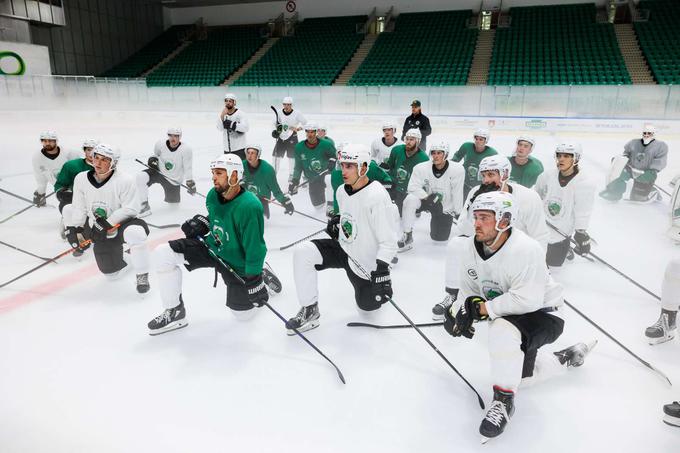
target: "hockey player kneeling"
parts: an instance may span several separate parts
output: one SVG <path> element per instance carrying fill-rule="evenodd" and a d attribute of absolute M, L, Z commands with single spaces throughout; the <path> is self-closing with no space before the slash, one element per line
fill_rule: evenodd
<path fill-rule="evenodd" d="M 467 241 L 462 258 L 460 297 L 446 313 L 444 328 L 454 337 L 463 336 L 471 339 L 476 331 L 472 322 L 488 320 L 488 344 L 491 363 L 494 397 L 489 409 L 479 428 L 483 443 L 502 433 L 514 412 L 514 397 L 521 383 L 545 377 L 552 372 L 583 365 L 586 354 L 595 346 L 595 342 L 588 345 L 580 343 L 552 354 L 539 353 L 539 348 L 554 341 L 562 334 L 564 322 L 559 315 L 563 302 L 561 285 L 554 282 L 547 271 L 544 260 L 545 253 L 539 243 L 513 227 L 516 213 L 513 197 L 505 192 L 492 192 L 478 195 L 470 208 L 474 219 L 475 236 Z"/>
<path fill-rule="evenodd" d="M 117 278 L 127 265 L 124 259 L 123 243 L 128 243 L 132 265 L 136 272 L 136 282 L 137 292 L 141 294 L 149 291 L 148 271 L 149 260 L 146 242 L 149 230 L 145 222 L 137 217 L 139 208 L 133 179 L 116 168 L 121 154 L 106 144 L 98 144 L 93 151 L 93 170 L 78 173 L 73 182 L 73 196 L 72 203 L 64 206 L 63 211 L 67 240 L 74 249 L 74 256 L 82 255 L 83 250 L 80 245 L 83 238 L 91 240 L 94 244 L 93 250 L 98 268 L 109 279 Z"/>
<path fill-rule="evenodd" d="M 327 232 L 331 238 L 302 243 L 294 252 L 294 276 L 299 302 L 302 307 L 296 316 L 287 321 L 288 335 L 295 335 L 294 329 L 303 332 L 319 326 L 318 291 L 318 271 L 334 268 L 344 269 L 354 289 L 355 300 L 361 313 L 376 310 L 392 297 L 389 263 L 396 254 L 397 244 L 397 213 L 387 191 L 379 182 L 370 179 L 366 176 L 371 159 L 368 148 L 361 145 L 346 145 L 338 154 L 344 185 L 337 188 L 336 195 L 340 213 L 328 221 Z"/>
<path fill-rule="evenodd" d="M 242 160 L 236 154 L 226 154 L 220 156 L 210 164 L 214 187 L 206 196 L 207 217 L 200 214 L 186 221 L 181 227 L 187 238 L 170 241 L 154 250 L 154 267 L 158 278 L 164 312 L 148 323 L 149 335 L 156 335 L 187 326 L 186 313 L 182 296 L 182 264 L 189 271 L 201 268 L 215 268 L 221 275 L 227 287 L 226 305 L 238 319 L 247 320 L 256 312 L 253 308 L 262 306 L 269 299 L 267 287 L 276 292 L 281 292 L 281 284 L 264 262 L 267 249 L 263 236 L 264 230 L 263 207 L 257 197 L 240 185 L 244 172 Z M 230 273 L 216 260 L 219 259 L 234 271 L 240 279 Z"/>

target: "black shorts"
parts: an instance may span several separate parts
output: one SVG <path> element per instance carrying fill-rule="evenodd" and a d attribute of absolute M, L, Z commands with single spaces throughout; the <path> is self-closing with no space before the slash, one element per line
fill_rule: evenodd
<path fill-rule="evenodd" d="M 103 274 L 111 274 L 119 271 L 127 265 L 123 258 L 124 230 L 130 226 L 135 225 L 142 226 L 148 236 L 149 232 L 149 228 L 145 221 L 137 218 L 134 218 L 121 223 L 115 236 L 102 241 L 98 241 L 93 244 L 93 250 L 96 262 L 99 269 Z M 91 239 L 91 228 L 87 220 L 83 232 L 83 236 L 87 239 Z"/>
<path fill-rule="evenodd" d="M 238 156 L 241 160 L 245 160 L 246 158 L 245 152 L 245 148 L 243 148 L 241 149 L 235 150 L 230 152 L 226 150 L 225 149 L 224 154 L 234 154 Z"/>
<path fill-rule="evenodd" d="M 396 205 L 398 209 L 399 214 L 400 218 L 402 215 L 403 203 L 407 195 L 408 194 L 395 190 L 397 189 L 393 187 L 389 192 L 389 194 L 392 200 Z"/>
<path fill-rule="evenodd" d="M 324 205 L 326 201 L 325 192 L 326 185 L 325 182 L 325 174 L 320 176 L 316 176 L 309 180 L 309 195 L 311 203 L 314 207 L 318 207 Z"/>
<path fill-rule="evenodd" d="M 546 264 L 549 266 L 557 267 L 562 266 L 565 260 L 567 255 L 570 248 L 570 238 L 567 238 L 562 241 L 555 243 L 547 245 Z"/>
<path fill-rule="evenodd" d="M 354 289 L 356 304 L 363 310 L 368 311 L 372 311 L 380 308 L 381 303 L 376 301 L 371 292 L 371 282 L 356 275 L 349 266 L 347 254 L 341 247 L 338 241 L 330 239 L 320 239 L 311 241 L 318 249 L 323 259 L 322 264 L 314 266 L 318 271 L 326 269 L 336 268 L 340 268 L 344 269 Z"/>
<path fill-rule="evenodd" d="M 432 240 L 437 241 L 448 241 L 450 234 L 453 222 L 453 216 L 449 214 L 432 214 L 430 222 L 430 236 Z"/>
<path fill-rule="evenodd" d="M 189 272 L 201 268 L 214 268 L 221 276 L 227 288 L 226 305 L 231 309 L 237 311 L 244 311 L 252 309 L 253 305 L 249 302 L 246 287 L 239 280 L 217 263 L 217 261 L 210 255 L 206 246 L 202 242 L 197 239 L 186 239 L 173 240 L 168 242 L 169 246 L 174 252 L 183 254 L 186 262 L 184 265 Z"/>
<path fill-rule="evenodd" d="M 294 158 L 294 150 L 296 145 L 298 141 L 297 133 L 293 133 L 293 135 L 286 140 L 277 139 L 273 152 L 273 157 L 284 157 L 284 155 L 289 158 Z"/>
<path fill-rule="evenodd" d="M 62 213 L 64 206 L 69 205 L 67 204 L 72 204 L 73 195 L 73 191 L 67 190 L 69 191 L 61 191 L 61 192 L 57 198 L 59 199 L 59 204 L 58 208 L 60 213 Z"/>
<path fill-rule="evenodd" d="M 165 196 L 164 201 L 168 203 L 180 203 L 180 185 L 176 185 L 172 183 L 158 171 L 153 169 L 148 169 L 144 170 L 149 176 L 149 180 L 147 184 L 148 188 L 149 187 L 154 184 L 160 184 L 163 188 Z"/>
<path fill-rule="evenodd" d="M 268 219 L 270 218 L 270 214 L 269 201 L 261 197 L 258 197 L 263 207 L 264 215 L 265 218 Z"/>
<path fill-rule="evenodd" d="M 523 366 L 522 378 L 533 376 L 534 368 L 538 349 L 544 345 L 552 343 L 562 334 L 564 326 L 564 320 L 547 312 L 539 310 L 535 312 L 519 315 L 515 315 L 503 316 L 504 319 L 512 324 L 520 331 L 522 339 L 521 349 L 525 353 Z"/>

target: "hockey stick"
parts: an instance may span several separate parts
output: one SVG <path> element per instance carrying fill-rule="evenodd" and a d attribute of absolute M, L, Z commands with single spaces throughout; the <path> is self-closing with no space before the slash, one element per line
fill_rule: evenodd
<path fill-rule="evenodd" d="M 38 258 L 45 261 L 50 261 L 54 262 L 54 260 L 52 259 L 36 255 L 30 252 L 2 241 L 0 241 L 0 244 L 4 245 L 8 247 L 18 251 L 36 258 Z"/>
<path fill-rule="evenodd" d="M 77 249 L 73 248 L 68 249 L 52 258 L 22 274 L 0 285 L 0 289 L 36 271 L 50 263 L 55 261 L 69 254 L 73 253 Z M 87 239 L 79 244 L 79 248 L 83 248 L 87 246 L 92 243 L 92 239 Z M 119 228 L 121 224 L 117 224 L 107 231 L 112 232 Z"/>
<path fill-rule="evenodd" d="M 310 183 L 311 181 L 316 180 L 322 177 L 323 177 L 331 171 L 327 169 L 315 176 L 314 178 L 308 179 L 295 187 L 298 189 Z M 291 195 L 289 191 L 286 195 Z"/>
<path fill-rule="evenodd" d="M 180 224 L 174 224 L 158 225 L 152 224 L 148 222 L 146 222 L 147 225 L 154 228 L 161 229 L 175 228 L 180 227 Z"/>
<path fill-rule="evenodd" d="M 409 324 L 380 325 L 360 322 L 351 322 L 347 323 L 347 327 L 364 327 L 376 329 L 393 329 L 412 328 L 413 326 Z M 420 328 L 424 327 L 428 327 L 443 326 L 444 322 L 434 322 L 430 323 L 417 323 L 413 325 Z"/>
<path fill-rule="evenodd" d="M 297 240 L 296 241 L 284 246 L 279 247 L 272 250 L 273 251 L 275 250 L 282 251 L 292 247 L 307 240 L 324 232 L 325 232 L 326 228 L 320 230 L 302 238 Z"/>
<path fill-rule="evenodd" d="M 658 185 L 656 184 L 652 185 L 658 190 L 662 192 L 668 196 L 670 197 L 672 196 L 671 193 L 670 193 Z"/>
<path fill-rule="evenodd" d="M 242 277 L 238 274 L 212 250 L 208 246 L 201 237 L 196 238 L 205 246 L 208 252 L 216 261 L 222 267 L 234 276 L 239 282 L 245 286 L 245 282 Z M 330 359 L 317 347 L 296 329 L 292 329 L 295 333 L 297 335 L 331 364 L 335 369 L 341 382 L 345 384 L 345 379 L 342 373 L 336 364 Z M 271 310 L 280 320 L 286 324 L 286 319 L 267 302 L 262 303 Z"/>
<path fill-rule="evenodd" d="M 484 403 L 479 393 L 472 385 L 457 369 L 419 328 L 401 309 L 392 298 L 388 299 L 388 300 L 392 305 L 404 318 L 409 324 L 430 346 L 445 362 L 467 385 L 477 396 L 479 405 L 482 409 L 486 409 Z M 352 261 L 357 267 L 366 277 L 370 282 L 371 278 L 361 264 L 348 254 L 347 255 L 348 259 Z"/>
<path fill-rule="evenodd" d="M 322 220 L 294 209 L 292 212 L 300 215 L 315 221 L 325 224 L 327 224 L 327 221 Z M 260 197 L 264 200 L 272 204 L 285 208 L 285 206 L 277 201 L 276 199 L 271 199 L 264 197 Z"/>
<path fill-rule="evenodd" d="M 18 195 L 8 191 L 1 188 L 0 187 L 0 192 L 1 192 L 19 199 L 28 203 L 33 204 L 33 201 Z"/>
<path fill-rule="evenodd" d="M 637 282 L 633 279 L 622 272 L 595 254 L 591 252 L 587 253 L 592 256 L 596 260 L 612 270 L 642 290 L 656 299 L 661 301 L 660 297 Z M 567 236 L 556 227 L 549 222 L 545 222 L 549 225 L 548 226 L 557 232 L 564 237 L 567 238 Z M 569 236 L 570 242 L 576 245 L 576 241 Z"/>
<path fill-rule="evenodd" d="M 157 169 L 151 167 L 138 159 L 135 159 L 135 161 L 149 169 L 150 169 L 156 172 L 170 182 L 174 184 L 179 185 L 184 188 L 188 190 L 189 190 L 189 187 L 179 181 L 177 181 L 165 175 Z M 202 198 L 206 198 L 206 196 L 199 192 L 195 192 L 195 194 L 201 196 Z M 192 195 L 194 194 L 189 194 Z"/>
<path fill-rule="evenodd" d="M 564 303 L 578 314 L 589 323 L 636 359 L 646 367 L 650 369 L 656 373 L 671 386 L 673 386 L 669 378 L 665 374 L 655 367 L 648 362 L 644 360 L 634 353 L 611 335 L 602 328 L 582 312 L 575 307 L 564 298 Z"/>
<path fill-rule="evenodd" d="M 276 119 L 277 128 L 282 124 L 280 121 L 279 117 L 278 112 L 274 106 L 272 104 L 270 107 L 274 112 Z"/>
<path fill-rule="evenodd" d="M 31 201 L 29 206 L 26 207 L 15 213 L 4 219 L 0 221 L 0 225 L 1 224 L 15 217 L 33 207 L 38 206 L 34 204 Z M 46 199 L 55 194 L 55 192 L 51 192 L 50 194 L 46 195 L 45 199 Z"/>

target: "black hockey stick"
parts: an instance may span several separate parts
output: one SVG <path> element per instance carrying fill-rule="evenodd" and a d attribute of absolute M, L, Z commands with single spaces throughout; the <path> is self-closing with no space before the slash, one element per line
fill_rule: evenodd
<path fill-rule="evenodd" d="M 280 121 L 279 115 L 277 110 L 272 104 L 270 107 L 274 112 L 276 119 L 277 128 L 282 124 Z"/>
<path fill-rule="evenodd" d="M 596 260 L 612 270 L 642 290 L 656 299 L 661 300 L 659 296 L 637 282 L 633 279 L 616 268 L 595 254 L 591 252 L 587 253 Z M 548 225 L 550 227 L 564 237 L 567 238 L 567 235 L 562 232 L 556 227 L 549 222 L 546 222 Z M 576 245 L 576 241 L 571 237 L 569 237 L 570 242 Z"/>
<path fill-rule="evenodd" d="M 401 309 L 390 297 L 389 301 L 392 305 L 404 318 L 409 324 L 430 346 L 445 362 L 465 383 L 477 396 L 479 405 L 482 409 L 486 409 L 484 403 L 478 391 L 472 385 L 457 369 L 419 328 Z M 354 258 L 347 254 L 348 259 L 352 261 L 357 267 L 366 277 L 370 281 L 371 277 L 366 271 L 361 264 L 357 262 Z"/>
<path fill-rule="evenodd" d="M 4 223 L 9 220 L 15 217 L 33 207 L 37 206 L 38 205 L 33 204 L 31 200 L 31 204 L 6 218 L 0 221 L 0 224 Z M 46 195 L 45 199 L 46 199 L 55 194 L 55 192 L 49 193 L 51 194 Z"/>
<path fill-rule="evenodd" d="M 189 187 L 179 181 L 177 181 L 165 175 L 157 169 L 150 166 L 143 162 L 138 159 L 135 159 L 135 161 L 149 169 L 150 169 L 156 172 L 170 182 L 174 184 L 179 185 L 189 191 Z M 195 194 L 201 196 L 202 198 L 206 198 L 207 197 L 203 194 L 199 192 L 195 192 Z"/>
<path fill-rule="evenodd" d="M 411 328 L 414 327 L 410 324 L 401 324 L 385 325 L 381 325 L 359 322 L 351 322 L 347 323 L 347 327 L 364 327 L 378 329 L 396 329 Z M 424 327 L 428 327 L 443 326 L 444 322 L 434 322 L 430 323 L 417 323 L 413 325 L 420 328 Z"/>
<path fill-rule="evenodd" d="M 327 169 L 315 176 L 314 178 L 308 179 L 295 187 L 298 189 L 310 183 L 311 181 L 316 180 L 322 177 L 323 177 L 331 171 Z M 289 192 L 285 194 L 287 195 L 291 195 Z"/>
<path fill-rule="evenodd" d="M 341 382 L 345 384 L 345 379 L 342 373 L 336 364 L 330 359 L 317 347 L 296 329 L 292 329 L 295 333 L 297 335 L 331 364 L 335 369 Z M 237 274 L 234 270 L 215 253 L 211 250 L 201 237 L 196 238 L 202 242 L 211 256 L 226 270 L 242 284 L 245 285 L 245 282 L 241 276 Z M 286 319 L 267 302 L 263 304 L 270 309 L 280 320 L 286 324 Z"/>
<path fill-rule="evenodd" d="M 325 224 L 327 224 L 327 221 L 322 220 L 294 209 L 293 212 L 300 215 L 315 221 Z M 271 199 L 264 197 L 259 197 L 266 201 L 272 204 L 285 208 L 285 206 L 277 201 L 276 199 Z"/>
<path fill-rule="evenodd" d="M 565 304 L 573 310 L 589 323 L 632 356 L 645 366 L 655 372 L 672 387 L 672 383 L 666 374 L 665 374 L 655 367 L 648 362 L 644 360 L 634 353 L 602 328 L 582 312 L 571 304 L 565 298 L 564 300 Z"/>
<path fill-rule="evenodd" d="M 44 257 L 37 255 L 25 250 L 7 243 L 3 241 L 0 241 L 0 244 L 4 245 L 20 252 L 39 259 L 50 262 L 57 262 L 53 260 L 54 259 Z"/>
<path fill-rule="evenodd" d="M 272 251 L 279 250 L 277 251 L 282 251 L 292 247 L 307 240 L 324 232 L 325 232 L 325 228 L 304 237 L 284 246 L 272 249 Z"/>
<path fill-rule="evenodd" d="M 658 190 L 664 193 L 670 197 L 672 197 L 671 193 L 670 193 L 658 185 L 656 184 L 652 185 Z"/>
<path fill-rule="evenodd" d="M 0 192 L 1 192 L 14 197 L 23 201 L 33 204 L 33 201 L 8 191 L 4 189 L 0 188 Z"/>
<path fill-rule="evenodd" d="M 160 229 L 164 229 L 175 228 L 180 227 L 180 224 L 174 224 L 158 225 L 152 224 L 148 222 L 146 222 L 147 225 L 154 228 Z"/>

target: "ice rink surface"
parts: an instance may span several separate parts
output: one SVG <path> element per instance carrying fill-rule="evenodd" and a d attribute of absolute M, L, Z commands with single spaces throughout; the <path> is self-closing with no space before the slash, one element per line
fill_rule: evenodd
<path fill-rule="evenodd" d="M 579 341 L 600 340 L 583 367 L 517 393 L 515 415 L 503 436 L 481 447 L 477 429 L 483 416 L 473 393 L 413 330 L 383 331 L 345 327 L 348 321 L 364 321 L 355 308 L 351 287 L 341 270 L 324 271 L 320 278 L 321 326 L 306 335 L 340 366 L 348 382 L 342 386 L 331 366 L 297 337 L 288 337 L 280 320 L 265 308 L 250 322 L 240 323 L 226 310 L 224 284 L 212 288 L 213 272 L 207 269 L 184 274 L 184 295 L 189 327 L 157 337 L 148 336 L 146 323 L 162 311 L 156 276 L 150 275 L 152 290 L 143 300 L 135 292 L 133 271 L 114 283 L 99 274 L 90 250 L 79 262 L 69 255 L 0 290 L 0 452 L 199 452 L 222 451 L 275 452 L 412 452 L 479 451 L 508 452 L 679 451 L 680 431 L 662 423 L 662 405 L 680 397 L 680 345 L 677 340 L 654 347 L 647 345 L 643 329 L 657 320 L 660 303 L 604 266 L 578 257 L 553 275 L 564 285 L 566 298 L 636 353 L 668 374 L 676 386 L 672 388 L 566 307 L 564 335 L 546 349 L 559 350 Z M 87 136 L 111 143 L 122 150 L 121 172 L 138 172 L 157 140 L 164 139 L 167 126 L 178 125 L 184 129 L 183 141 L 194 147 L 194 174 L 200 193 L 211 189 L 209 161 L 222 150 L 221 134 L 214 128 L 215 113 L 129 112 L 44 112 L 0 113 L 0 187 L 31 199 L 34 188 L 30 159 L 40 147 L 38 136 L 42 129 L 57 130 L 61 149 L 76 151 Z M 589 232 L 597 241 L 592 251 L 659 295 L 665 265 L 680 249 L 664 236 L 669 216 L 668 196 L 652 205 L 610 204 L 597 197 Z M 416 223 L 414 249 L 402 255 L 393 273 L 394 300 L 416 322 L 430 322 L 430 308 L 443 297 L 444 247 L 429 240 L 427 213 Z M 272 217 L 265 226 L 269 262 L 284 284 L 282 293 L 269 301 L 288 319 L 299 310 L 292 274 L 292 250 L 275 250 L 325 226 L 302 216 L 283 216 L 283 209 L 272 205 Z M 0 225 L 0 240 L 50 258 L 69 248 L 59 237 L 57 200 L 51 196 L 48 208 L 32 209 Z M 585 150 L 581 170 L 590 172 L 602 190 L 609 159 L 622 151 L 624 143 L 639 134 L 604 133 L 558 134 L 532 130 L 537 140 L 534 154 L 550 169 L 556 142 L 566 140 L 580 142 Z M 441 327 L 423 331 L 482 394 L 487 406 L 492 396 L 485 326 L 480 326 L 473 341 L 449 337 Z M 336 142 L 369 143 L 380 134 L 381 117 L 306 116 L 326 122 Z M 180 207 L 163 204 L 160 185 L 149 191 L 153 214 L 145 220 L 156 224 L 179 223 L 205 209 L 201 198 L 183 195 Z M 40 264 L 40 260 L 0 245 L 0 273 L 4 282 Z M 271 158 L 271 112 L 251 115 L 250 141 L 262 143 L 266 160 Z M 680 171 L 680 137 L 659 135 L 670 147 L 669 165 L 656 182 L 668 191 L 670 178 Z M 433 117 L 434 132 L 449 139 L 452 150 L 471 138 L 472 129 L 436 129 L 440 119 Z M 527 131 L 493 132 L 489 144 L 504 154 L 511 154 L 516 136 Z M 0 220 L 25 207 L 27 203 L 1 194 Z M 404 323 L 399 313 L 387 304 L 369 322 Z M 150 247 L 181 235 L 179 229 L 151 229 Z M 314 212 L 304 189 L 292 200 L 300 211 L 323 219 L 323 212 Z M 287 171 L 278 178 L 285 192 Z"/>

